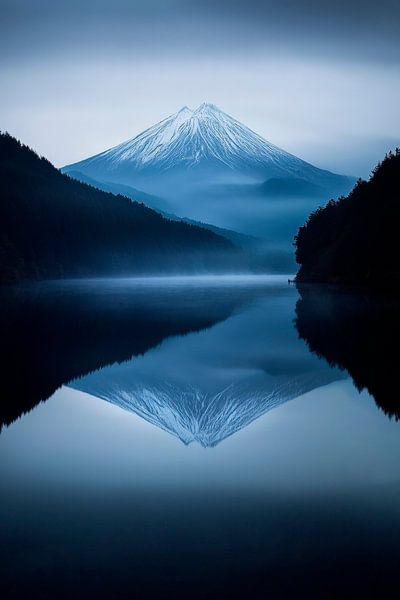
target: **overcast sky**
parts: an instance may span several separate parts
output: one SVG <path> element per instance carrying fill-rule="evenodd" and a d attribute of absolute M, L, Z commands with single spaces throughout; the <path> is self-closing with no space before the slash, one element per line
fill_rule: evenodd
<path fill-rule="evenodd" d="M 385 151 L 400 144 L 400 1 L 345 0 L 112 0 L 0 0 L 0 128 L 15 135 L 60 166 L 94 154 L 129 138 L 185 105 L 193 108 L 203 101 L 213 102 L 272 142 L 317 165 L 340 172 L 365 176 Z"/>

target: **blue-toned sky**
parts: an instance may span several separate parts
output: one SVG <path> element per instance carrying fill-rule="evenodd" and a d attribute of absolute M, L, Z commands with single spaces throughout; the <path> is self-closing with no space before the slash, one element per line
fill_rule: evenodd
<path fill-rule="evenodd" d="M 0 127 L 19 137 L 60 166 L 80 159 L 123 141 L 186 104 L 193 107 L 206 100 L 216 104 L 276 144 L 316 164 L 336 171 L 365 176 L 386 150 L 400 144 L 400 5 L 398 0 L 382 0 L 379 4 L 370 0 L 263 0 L 85 0 L 0 0 Z"/>

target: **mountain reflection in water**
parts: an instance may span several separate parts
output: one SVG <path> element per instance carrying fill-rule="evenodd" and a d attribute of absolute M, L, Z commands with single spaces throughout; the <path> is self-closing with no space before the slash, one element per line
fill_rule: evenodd
<path fill-rule="evenodd" d="M 64 383 L 134 413 L 182 440 L 186 444 L 196 441 L 206 447 L 212 447 L 272 409 L 315 388 L 345 377 L 348 370 L 359 390 L 366 387 L 386 414 L 399 416 L 400 410 L 394 391 L 397 376 L 396 347 L 400 327 L 397 312 L 397 301 L 314 286 L 303 286 L 296 307 L 295 328 L 293 324 L 296 289 L 287 285 L 287 277 L 220 277 L 95 280 L 45 283 L 1 290 L 0 331 L 5 349 L 1 369 L 4 390 L 0 410 L 1 424 L 8 424 L 41 401 L 47 399 Z M 226 320 L 230 323 L 214 331 L 213 326 Z"/>
<path fill-rule="evenodd" d="M 271 293 L 267 289 L 242 311 L 232 314 L 227 321 L 205 331 L 166 340 L 158 347 L 148 351 L 145 356 L 107 367 L 70 383 L 71 387 L 88 393 L 134 413 L 178 438 L 186 444 L 196 441 L 205 447 L 213 447 L 264 414 L 288 401 L 316 388 L 345 377 L 341 371 L 331 368 L 308 352 L 303 342 L 299 340 L 292 321 L 295 291 L 285 283 Z"/>
<path fill-rule="evenodd" d="M 116 362 L 121 362 L 143 353 L 169 336 L 180 335 L 206 328 L 227 317 L 236 309 L 264 292 L 263 279 L 259 279 L 256 285 L 245 278 L 239 285 L 230 279 L 216 278 L 153 278 L 149 279 L 82 280 L 61 282 L 46 282 L 24 286 L 0 288 L 0 334 L 4 350 L 0 370 L 3 389 L 0 407 L 0 425 L 9 424 L 22 414 L 48 398 L 62 385 L 73 379 Z M 237 290 L 232 294 L 232 284 Z"/>

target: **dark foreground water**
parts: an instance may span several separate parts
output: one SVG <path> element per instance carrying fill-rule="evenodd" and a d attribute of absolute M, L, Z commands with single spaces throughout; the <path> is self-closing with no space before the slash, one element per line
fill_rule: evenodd
<path fill-rule="evenodd" d="M 328 598 L 395 598 L 399 597 L 400 529 L 400 403 L 397 386 L 398 304 L 393 300 L 312 287 L 299 290 L 287 284 L 287 277 L 218 278 L 94 281 L 47 284 L 0 291 L 0 324 L 3 348 L 0 453 L 1 588 L 4 598 Z"/>

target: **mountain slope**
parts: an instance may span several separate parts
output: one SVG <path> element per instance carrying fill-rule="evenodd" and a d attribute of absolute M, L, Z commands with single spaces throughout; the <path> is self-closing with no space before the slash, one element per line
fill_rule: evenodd
<path fill-rule="evenodd" d="M 162 211 L 166 212 L 171 209 L 170 204 L 163 198 L 149 194 L 130 186 L 111 182 L 98 181 L 78 171 L 68 171 L 68 176 L 81 182 L 92 186 L 103 191 L 118 195 L 123 195 L 137 202 L 145 204 L 148 207 L 158 211 L 158 212 Z"/>
<path fill-rule="evenodd" d="M 0 281 L 11 281 L 23 278 L 33 279 L 120 274 L 208 271 L 223 270 L 237 268 L 239 253 L 229 241 L 205 229 L 163 218 L 160 214 L 127 198 L 106 193 L 63 175 L 46 160 L 7 134 L 0 134 L 0 179 L 1 183 L 0 224 Z"/>

